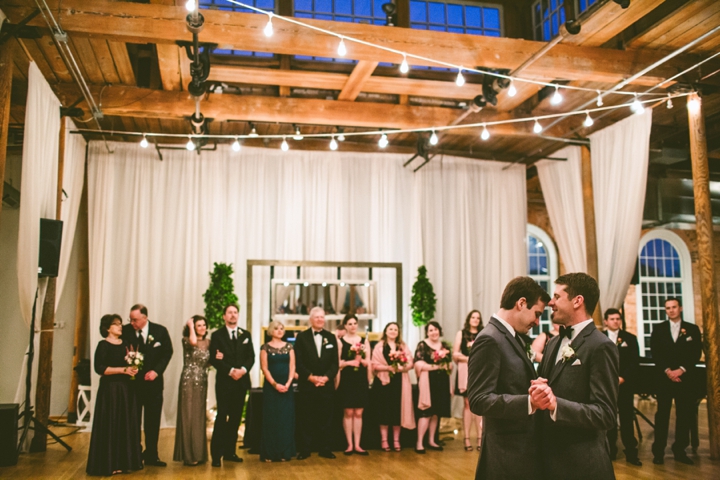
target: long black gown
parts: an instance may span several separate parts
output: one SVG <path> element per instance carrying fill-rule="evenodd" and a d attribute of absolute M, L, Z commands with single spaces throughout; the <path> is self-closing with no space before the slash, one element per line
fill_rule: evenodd
<path fill-rule="evenodd" d="M 102 339 L 95 350 L 94 369 L 101 377 L 95 400 L 95 408 L 93 416 L 93 424 L 86 471 L 88 475 L 109 476 L 115 471 L 135 471 L 143 468 L 137 402 L 130 377 L 124 374 L 110 375 L 103 375 L 107 367 L 125 367 L 126 343 L 115 345 Z"/>
<path fill-rule="evenodd" d="M 396 426 L 401 426 L 402 396 L 402 373 L 396 373 L 390 378 L 390 382 L 386 385 L 383 385 L 379 377 L 375 377 L 371 392 L 373 401 L 373 411 L 376 413 L 379 425 Z M 388 365 L 391 365 L 390 353 L 391 349 L 390 344 L 384 343 L 383 348 L 383 355 Z"/>
<path fill-rule="evenodd" d="M 274 461 L 289 460 L 296 454 L 295 437 L 295 409 L 294 394 L 292 386 L 286 393 L 280 393 L 266 380 L 263 386 L 263 416 L 260 461 L 270 460 Z M 261 348 L 267 355 L 268 369 L 274 381 L 280 384 L 284 384 L 288 381 L 290 366 L 290 353 L 293 348 L 292 344 L 288 343 L 283 347 L 279 349 L 274 348 L 266 343 Z"/>
<path fill-rule="evenodd" d="M 368 402 L 369 388 L 367 368 L 361 364 L 357 369 L 348 366 L 342 369 L 340 373 L 340 380 L 338 388 L 338 394 L 340 405 L 344 408 L 353 409 L 366 407 Z M 352 345 L 343 339 L 340 339 L 342 360 L 351 360 L 349 353 Z"/>

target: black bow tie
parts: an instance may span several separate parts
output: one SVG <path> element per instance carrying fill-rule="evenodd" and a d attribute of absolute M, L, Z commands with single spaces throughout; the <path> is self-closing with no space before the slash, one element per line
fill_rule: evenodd
<path fill-rule="evenodd" d="M 573 327 L 567 327 L 561 326 L 559 330 L 559 335 L 561 342 L 564 337 L 568 337 L 568 340 L 572 340 L 572 335 Z"/>
<path fill-rule="evenodd" d="M 316 335 L 322 335 L 322 331 L 313 331 L 313 334 Z"/>

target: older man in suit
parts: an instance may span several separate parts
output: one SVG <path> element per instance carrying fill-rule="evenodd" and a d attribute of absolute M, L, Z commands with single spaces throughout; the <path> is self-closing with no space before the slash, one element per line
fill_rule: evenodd
<path fill-rule="evenodd" d="M 669 420 L 673 399 L 676 406 L 676 427 L 675 440 L 672 447 L 675 460 L 681 463 L 690 464 L 694 463 L 687 455 L 685 451 L 690 441 L 691 422 L 695 421 L 696 401 L 699 380 L 696 365 L 702 354 L 702 346 L 700 330 L 696 325 L 682 320 L 682 307 L 679 298 L 672 297 L 665 300 L 665 309 L 668 320 L 654 326 L 651 338 L 652 357 L 656 365 L 659 378 L 659 385 L 657 397 L 657 410 L 655 418 L 655 440 L 652 446 L 654 464 L 663 464 L 669 428 Z"/>
<path fill-rule="evenodd" d="M 215 387 L 217 404 L 217 413 L 211 441 L 212 467 L 221 467 L 221 460 L 242 463 L 242 458 L 237 456 L 235 449 L 247 391 L 251 386 L 249 374 L 256 360 L 252 340 L 249 332 L 238 327 L 239 309 L 237 305 L 232 304 L 225 307 L 223 317 L 225 325 L 212 334 L 210 345 L 210 362 L 217 371 Z"/>
<path fill-rule="evenodd" d="M 482 450 L 476 472 L 476 479 L 496 479 L 521 478 L 526 480 L 543 478 L 538 453 L 534 414 L 539 409 L 548 407 L 549 397 L 541 398 L 534 402 L 528 393 L 531 383 L 537 376 L 532 360 L 532 351 L 520 336 L 536 326 L 549 299 L 549 295 L 530 277 L 517 277 L 508 283 L 502 295 L 500 309 L 478 335 L 470 352 L 468 363 L 468 401 L 472 412 L 484 418 Z"/>
<path fill-rule="evenodd" d="M 617 346 L 619 354 L 619 385 L 618 410 L 620 422 L 619 426 L 627 463 L 637 466 L 642 466 L 642 462 L 638 458 L 638 443 L 634 433 L 634 397 L 635 379 L 639 365 L 639 350 L 637 337 L 621 328 L 623 321 L 619 310 L 611 308 L 606 310 L 604 315 L 605 333 L 612 342 Z M 607 434 L 610 447 L 610 456 L 613 461 L 617 455 L 617 427 L 613 427 Z"/>
<path fill-rule="evenodd" d="M 570 273 L 559 277 L 555 282 L 556 288 L 549 304 L 552 309 L 552 321 L 560 326 L 560 334 L 548 341 L 539 370 L 541 378 L 534 380 L 530 392 L 533 399 L 542 395 L 551 395 L 550 406 L 540 415 L 541 433 L 539 440 L 545 478 L 556 480 L 581 478 L 602 480 L 615 478 L 606 433 L 615 426 L 617 406 L 619 357 L 617 348 L 593 323 L 592 314 L 599 300 L 599 289 L 596 280 L 585 273 Z"/>
<path fill-rule="evenodd" d="M 130 317 L 130 323 L 123 326 L 122 338 L 134 348 L 142 353 L 144 357 L 143 367 L 136 377 L 136 390 L 139 402 L 144 412 L 144 423 L 145 449 L 143 453 L 144 465 L 166 467 L 166 462 L 159 460 L 158 449 L 158 440 L 162 413 L 164 382 L 163 374 L 173 354 L 173 349 L 167 329 L 163 326 L 149 321 L 147 307 L 141 304 L 131 306 Z M 139 411 L 138 420 L 142 417 Z"/>
<path fill-rule="evenodd" d="M 317 446 L 321 457 L 332 459 L 336 457 L 331 451 L 331 424 L 333 416 L 334 379 L 339 369 L 339 358 L 337 337 L 325 329 L 325 311 L 320 307 L 314 307 L 310 312 L 310 328 L 298 334 L 295 343 L 296 366 L 298 377 L 298 428 L 301 439 L 297 460 L 302 460 L 310 456 L 313 446 Z"/>

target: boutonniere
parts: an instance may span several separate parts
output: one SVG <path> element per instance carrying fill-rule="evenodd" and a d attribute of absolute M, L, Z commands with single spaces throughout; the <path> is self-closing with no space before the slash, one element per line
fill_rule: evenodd
<path fill-rule="evenodd" d="M 616 345 L 621 346 L 623 342 L 622 338 L 618 337 L 616 343 Z"/>
<path fill-rule="evenodd" d="M 322 344 L 325 345 L 329 342 L 328 341 L 327 338 L 323 337 L 323 339 Z"/>
<path fill-rule="evenodd" d="M 686 329 L 682 328 L 681 327 L 680 334 L 681 336 L 685 336 L 687 332 L 686 333 Z"/>
<path fill-rule="evenodd" d="M 561 348 L 561 356 L 563 363 L 571 359 L 575 356 L 575 352 L 573 348 L 568 344 Z"/>
<path fill-rule="evenodd" d="M 532 349 L 532 347 L 530 343 L 526 343 L 525 346 L 526 354 L 529 360 L 532 362 L 534 361 L 536 356 L 536 352 Z"/>
<path fill-rule="evenodd" d="M 149 343 L 153 342 L 154 338 L 152 335 L 148 335 L 147 339 L 147 343 Z"/>

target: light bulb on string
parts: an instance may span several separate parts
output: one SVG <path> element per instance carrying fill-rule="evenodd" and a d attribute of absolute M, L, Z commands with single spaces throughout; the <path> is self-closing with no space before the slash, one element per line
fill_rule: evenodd
<path fill-rule="evenodd" d="M 437 135 L 434 130 L 433 130 L 429 140 L 429 143 L 432 145 L 437 145 L 437 144 L 439 140 Z"/>
<path fill-rule="evenodd" d="M 185 4 L 185 6 L 188 12 L 194 12 L 197 6 L 195 0 L 188 0 Z"/>
<path fill-rule="evenodd" d="M 586 111 L 586 117 L 583 123 L 583 124 L 585 127 L 589 127 L 593 125 L 595 123 L 589 114 L 589 111 Z"/>
<path fill-rule="evenodd" d="M 248 135 L 250 137 L 257 137 L 258 135 L 258 134 L 255 127 L 253 126 L 251 130 Z"/>
<path fill-rule="evenodd" d="M 673 108 L 673 104 L 672 99 L 670 95 L 671 94 L 668 94 L 667 103 L 666 105 L 667 109 L 671 109 Z"/>
<path fill-rule="evenodd" d="M 409 69 L 409 66 L 407 62 L 406 56 L 407 55 L 403 54 L 403 60 L 400 66 L 400 72 L 404 74 L 408 73 Z"/>
<path fill-rule="evenodd" d="M 597 107 L 602 107 L 603 105 L 603 101 L 601 92 L 598 89 L 597 93 L 598 93 L 597 101 L 596 103 Z"/>
<path fill-rule="evenodd" d="M 344 41 L 343 37 L 340 37 L 340 42 L 337 49 L 337 52 L 339 56 L 343 57 L 347 54 L 347 50 Z"/>
<path fill-rule="evenodd" d="M 455 82 L 458 87 L 462 87 L 465 83 L 465 80 L 463 75 L 462 74 L 462 69 L 461 67 L 458 71 L 458 74 Z"/>
<path fill-rule="evenodd" d="M 534 124 L 533 129 L 534 133 L 538 134 L 542 132 L 543 129 L 537 119 L 536 118 Z"/>
<path fill-rule="evenodd" d="M 231 147 L 234 152 L 239 152 L 241 149 L 241 145 L 238 139 L 236 138 Z"/>
<path fill-rule="evenodd" d="M 334 136 L 332 136 L 331 139 L 329 146 L 330 149 L 334 151 L 338 149 L 338 144 Z"/>
<path fill-rule="evenodd" d="M 337 135 L 337 140 L 341 142 L 345 141 L 346 138 L 345 137 L 343 133 L 339 133 L 338 137 Z"/>
<path fill-rule="evenodd" d="M 286 152 L 289 150 L 289 146 L 287 142 L 285 137 L 283 137 L 283 140 L 281 146 L 281 150 L 285 152 Z"/>
<path fill-rule="evenodd" d="M 634 99 L 631 105 L 631 109 L 634 113 L 639 115 L 643 114 L 644 110 L 644 108 L 637 95 L 638 94 L 634 94 Z"/>
<path fill-rule="evenodd" d="M 143 148 L 147 148 L 149 145 L 149 143 L 145 135 L 143 133 L 143 137 L 140 143 L 140 146 Z"/>
<path fill-rule="evenodd" d="M 490 133 L 487 128 L 486 125 L 483 125 L 483 129 L 481 135 L 481 139 L 484 141 L 488 140 L 490 137 Z"/>
<path fill-rule="evenodd" d="M 189 138 L 188 142 L 186 144 L 186 149 L 189 151 L 194 151 L 196 147 L 195 143 L 193 142 L 192 138 Z"/>
<path fill-rule="evenodd" d="M 381 148 L 386 148 L 389 142 L 388 139 L 387 135 L 383 133 L 378 143 L 378 146 Z"/>
<path fill-rule="evenodd" d="M 510 97 L 514 97 L 517 93 L 517 91 L 514 85 L 514 83 L 511 79 L 510 87 L 509 85 L 508 92 L 508 96 Z"/>
<path fill-rule="evenodd" d="M 293 137 L 294 140 L 299 141 L 303 140 L 303 135 L 302 135 L 300 130 L 299 127 L 296 127 L 295 133 Z"/>
<path fill-rule="evenodd" d="M 555 91 L 551 99 L 550 103 L 553 105 L 558 105 L 562 102 L 563 98 L 559 91 L 559 88 L 556 84 L 555 89 Z"/>
<path fill-rule="evenodd" d="M 268 21 L 263 31 L 265 36 L 269 38 L 273 36 L 274 32 L 274 31 L 272 23 L 272 18 L 273 14 L 269 12 L 268 17 Z"/>

